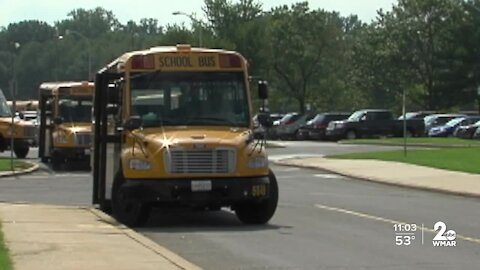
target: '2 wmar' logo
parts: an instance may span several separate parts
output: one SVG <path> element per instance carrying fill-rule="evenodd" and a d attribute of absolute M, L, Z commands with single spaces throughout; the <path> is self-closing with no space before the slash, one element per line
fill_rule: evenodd
<path fill-rule="evenodd" d="M 456 232 L 453 230 L 448 230 L 447 232 L 447 227 L 445 223 L 441 221 L 439 221 L 435 223 L 434 227 L 434 231 L 438 231 L 434 238 L 432 242 L 434 247 L 445 247 L 456 246 Z"/>

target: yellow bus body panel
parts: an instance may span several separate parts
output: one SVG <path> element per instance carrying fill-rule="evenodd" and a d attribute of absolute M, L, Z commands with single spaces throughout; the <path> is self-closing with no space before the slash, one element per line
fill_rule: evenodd
<path fill-rule="evenodd" d="M 126 139 L 121 155 L 122 166 L 125 177 L 131 179 L 159 179 L 163 178 L 167 179 L 178 178 L 186 179 L 216 177 L 243 177 L 268 175 L 268 163 L 265 167 L 257 168 L 248 168 L 248 161 L 257 158 L 267 158 L 264 148 L 258 145 L 254 150 L 254 142 L 247 144 L 248 138 L 252 136 L 250 129 L 246 128 L 240 128 L 204 126 L 175 127 L 151 128 L 141 130 L 137 130 L 125 135 Z M 167 158 L 170 151 L 174 151 L 179 149 L 188 150 L 210 150 L 218 148 L 234 150 L 235 156 L 235 169 L 228 173 L 171 173 L 167 171 Z M 150 162 L 151 166 L 150 170 L 135 170 L 129 168 L 129 163 L 131 159 L 138 159 Z"/>
<path fill-rule="evenodd" d="M 64 123 L 56 127 L 52 134 L 53 144 L 53 148 L 72 148 L 87 147 L 91 147 L 88 145 L 78 145 L 75 141 L 75 133 L 86 133 L 91 134 L 92 128 L 91 123 Z"/>

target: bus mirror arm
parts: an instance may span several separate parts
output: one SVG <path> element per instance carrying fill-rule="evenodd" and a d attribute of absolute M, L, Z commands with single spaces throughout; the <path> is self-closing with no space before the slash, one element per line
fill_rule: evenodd
<path fill-rule="evenodd" d="M 118 113 L 119 109 L 117 105 L 115 104 L 108 104 L 106 110 L 107 114 L 110 115 L 116 115 Z"/>
<path fill-rule="evenodd" d="M 59 125 L 63 123 L 63 118 L 61 117 L 56 117 L 53 119 L 53 123 L 56 125 Z"/>
<path fill-rule="evenodd" d="M 273 123 L 271 119 L 270 114 L 267 112 L 261 112 L 257 115 L 258 119 L 258 122 L 263 126 L 267 128 L 272 127 Z"/>
<path fill-rule="evenodd" d="M 143 122 L 140 116 L 136 115 L 132 116 L 130 116 L 123 124 L 123 129 L 129 131 L 130 131 L 141 128 L 143 124 Z"/>

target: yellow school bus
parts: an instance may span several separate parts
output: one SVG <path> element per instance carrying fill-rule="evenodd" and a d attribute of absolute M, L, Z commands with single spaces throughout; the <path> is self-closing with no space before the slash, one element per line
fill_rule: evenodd
<path fill-rule="evenodd" d="M 44 162 L 50 162 L 54 171 L 63 168 L 68 169 L 67 164 L 83 163 L 84 166 L 89 166 L 92 135 L 92 122 L 91 124 L 94 86 L 93 82 L 45 82 L 40 85 L 39 90 L 39 111 L 40 115 L 39 136 L 39 158 Z"/>
<path fill-rule="evenodd" d="M 94 137 L 92 161 L 94 182 L 93 193 L 93 203 L 107 209 L 111 206 L 114 216 L 128 226 L 139 226 L 146 222 L 153 207 L 191 207 L 196 209 L 217 210 L 223 207 L 230 207 L 242 222 L 250 224 L 262 224 L 268 222 L 276 210 L 278 198 L 278 186 L 274 173 L 269 169 L 264 140 L 257 140 L 252 131 L 252 109 L 246 61 L 239 53 L 225 50 L 194 48 L 188 45 L 158 47 L 125 53 L 96 73 L 94 101 Z M 266 83 L 261 83 L 259 89 L 262 99 L 267 97 Z"/>
<path fill-rule="evenodd" d="M 38 108 L 38 101 L 36 100 L 17 100 L 15 105 L 16 111 L 20 112 L 27 111 L 36 111 Z M 12 101 L 7 101 L 8 106 L 11 108 L 12 108 Z"/>
<path fill-rule="evenodd" d="M 0 152 L 11 149 L 12 147 L 12 138 L 13 140 L 13 151 L 17 158 L 25 158 L 29 151 L 30 147 L 35 141 L 36 131 L 36 127 L 31 123 L 15 117 L 12 123 L 12 111 L 7 102 L 2 90 L 0 88 Z"/>

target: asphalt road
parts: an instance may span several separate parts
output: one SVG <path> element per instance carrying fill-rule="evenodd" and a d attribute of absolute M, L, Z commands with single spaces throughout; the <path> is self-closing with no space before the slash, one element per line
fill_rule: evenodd
<path fill-rule="evenodd" d="M 59 172 L 54 172 L 47 166 L 41 164 L 38 159 L 38 148 L 31 148 L 26 159 L 28 160 L 40 163 L 40 169 L 32 174 L 0 178 L 0 201 L 9 202 L 27 202 L 48 204 L 61 205 L 68 205 L 91 206 L 92 196 L 92 178 L 89 171 L 81 170 L 70 172 L 65 171 Z M 0 154 L 0 157 L 10 157 L 10 152 L 6 151 Z"/>
<path fill-rule="evenodd" d="M 404 269 L 477 269 L 480 261 L 480 200 L 455 196 L 396 187 L 355 180 L 320 171 L 285 167 L 272 166 L 279 182 L 280 196 L 279 207 L 270 224 L 263 226 L 245 226 L 238 221 L 233 213 L 225 210 L 214 212 L 180 212 L 154 211 L 147 227 L 136 230 L 205 269 Z M 34 174 L 17 178 L 0 178 L 0 201 L 24 201 L 60 204 L 89 205 L 91 193 L 91 176 L 85 172 L 63 173 L 53 175 L 46 169 Z M 334 144 L 309 142 L 288 142 L 288 148 L 270 149 L 270 155 L 273 159 L 290 155 L 324 155 L 372 149 L 371 146 L 338 146 Z M 432 240 L 436 233 L 432 228 L 438 220 L 446 223 L 448 230 L 455 230 L 457 234 L 456 247 L 433 247 Z M 395 246 L 394 224 L 402 222 L 418 224 L 410 246 Z"/>
<path fill-rule="evenodd" d="M 478 269 L 480 254 L 480 217 L 478 213 L 480 200 L 413 190 L 354 180 L 319 171 L 272 166 L 279 179 L 280 197 L 279 208 L 268 226 L 245 226 L 238 222 L 233 214 L 227 211 L 208 213 L 166 213 L 156 212 L 147 227 L 138 231 L 205 269 Z M 454 230 L 458 233 L 457 247 L 432 247 L 432 240 L 435 234 L 431 231 L 437 221 L 445 222 L 449 230 Z M 394 223 L 417 223 L 417 230 L 414 234 L 415 238 L 410 246 L 395 246 Z M 422 241 L 422 223 L 425 228 Z"/>

